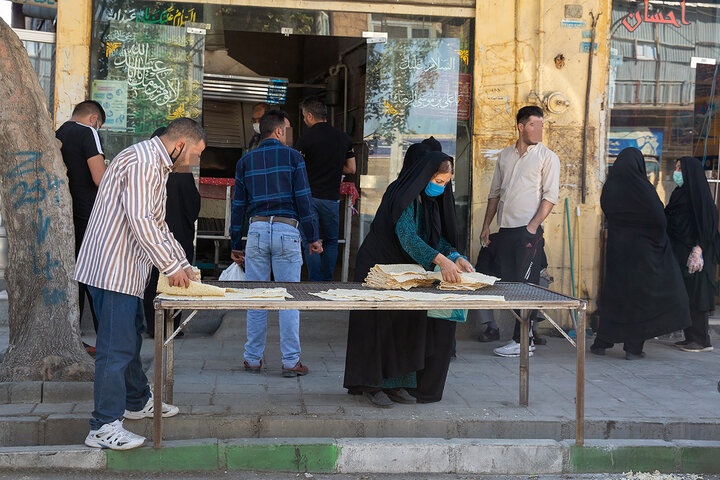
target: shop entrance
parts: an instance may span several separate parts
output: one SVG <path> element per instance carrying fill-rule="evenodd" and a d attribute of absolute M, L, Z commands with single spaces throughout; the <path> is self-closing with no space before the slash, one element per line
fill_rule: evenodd
<path fill-rule="evenodd" d="M 299 108 L 300 100 L 311 95 L 319 96 L 328 106 L 328 121 L 354 138 L 356 158 L 363 158 L 362 128 L 364 112 L 366 41 L 362 38 L 312 35 L 288 35 L 269 33 L 225 31 L 209 34 L 206 42 L 203 89 L 203 124 L 208 136 L 208 146 L 201 158 L 199 188 L 202 198 L 196 248 L 196 265 L 215 275 L 230 262 L 229 219 L 236 163 L 242 155 L 248 152 L 254 132 L 251 119 L 253 107 L 259 103 L 266 103 L 269 107 L 285 110 L 290 117 L 293 145 L 307 131 Z M 336 272 L 336 279 L 346 279 L 349 271 L 346 239 L 351 238 L 352 220 L 346 196 L 341 196 L 341 207 L 340 250 Z M 347 181 L 356 185 L 355 176 L 348 176 Z"/>

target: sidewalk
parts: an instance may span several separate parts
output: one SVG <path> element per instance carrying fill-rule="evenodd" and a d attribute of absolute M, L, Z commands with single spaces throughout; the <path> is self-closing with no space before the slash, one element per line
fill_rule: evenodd
<path fill-rule="evenodd" d="M 164 422 L 165 439 L 272 437 L 409 437 L 459 438 L 538 438 L 558 440 L 574 439 L 575 351 L 563 338 L 548 338 L 548 345 L 538 346 L 530 362 L 530 406 L 518 407 L 518 359 L 496 357 L 491 352 L 496 345 L 467 340 L 458 341 L 456 360 L 451 363 L 444 398 L 440 403 L 379 409 L 370 406 L 360 397 L 348 395 L 342 387 L 347 326 L 347 312 L 306 312 L 301 316 L 302 360 L 311 370 L 307 377 L 282 378 L 276 316 L 271 313 L 263 374 L 251 374 L 243 371 L 244 312 L 226 312 L 221 327 L 212 335 L 189 333 L 175 342 L 175 401 L 182 414 Z M 647 359 L 627 362 L 619 345 L 602 358 L 587 353 L 586 374 L 586 438 L 666 439 L 720 440 L 718 377 L 719 351 L 693 354 L 680 351 L 657 339 L 646 344 Z M 50 400 L 36 398 L 0 406 L 0 428 L 19 421 L 26 423 L 25 434 L 12 439 L 0 434 L 0 445 L 73 444 L 84 438 L 92 405 L 90 391 L 75 385 L 74 393 L 65 392 L 67 402 L 55 403 L 64 392 L 55 392 Z M 148 338 L 143 345 L 142 357 L 152 381 L 152 342 Z M 150 421 L 132 425 L 135 432 L 151 435 Z M 38 421 L 45 421 L 45 428 L 29 428 Z M 46 392 L 54 392 L 59 385 L 49 385 Z"/>

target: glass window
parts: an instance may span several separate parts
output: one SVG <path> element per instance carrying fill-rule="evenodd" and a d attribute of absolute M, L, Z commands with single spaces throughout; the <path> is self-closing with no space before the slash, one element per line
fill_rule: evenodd
<path fill-rule="evenodd" d="M 614 0 L 612 16 L 610 91 L 611 119 L 609 134 L 609 165 L 622 148 L 633 146 L 641 149 L 645 155 L 648 174 L 663 200 L 667 201 L 674 186 L 672 179 L 675 160 L 684 156 L 692 156 L 701 160 L 711 181 L 718 179 L 718 155 L 720 132 L 720 119 L 718 112 L 720 45 L 720 4 L 674 2 Z"/>

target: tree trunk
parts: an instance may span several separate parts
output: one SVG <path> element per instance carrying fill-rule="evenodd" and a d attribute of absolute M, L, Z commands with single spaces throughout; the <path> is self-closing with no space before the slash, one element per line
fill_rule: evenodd
<path fill-rule="evenodd" d="M 83 348 L 79 333 L 78 289 L 73 277 L 74 265 L 74 230 L 72 220 L 72 207 L 65 167 L 45 102 L 45 97 L 23 46 L 14 32 L 0 18 L 0 169 L 0 198 L 9 240 L 9 258 L 6 276 L 9 301 L 9 347 L 0 366 L 0 381 L 39 380 L 71 381 L 92 380 L 94 368 L 92 360 Z"/>

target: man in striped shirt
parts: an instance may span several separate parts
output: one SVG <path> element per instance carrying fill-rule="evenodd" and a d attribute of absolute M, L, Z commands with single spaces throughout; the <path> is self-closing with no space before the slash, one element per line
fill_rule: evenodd
<path fill-rule="evenodd" d="M 244 260 L 247 281 L 270 281 L 271 270 L 276 281 L 299 282 L 302 263 L 301 228 L 309 247 L 310 254 L 323 252 L 318 232 L 312 216 L 311 195 L 304 159 L 299 152 L 286 146 L 291 135 L 290 123 L 287 114 L 280 110 L 272 110 L 265 113 L 260 121 L 262 140 L 258 148 L 243 156 L 237 163 L 231 222 L 231 259 L 242 266 Z M 298 310 L 281 310 L 279 314 L 280 344 L 282 355 L 282 376 L 289 377 L 308 374 L 308 368 L 300 363 L 299 316 Z M 247 315 L 247 341 L 245 345 L 244 369 L 251 372 L 260 372 L 267 333 L 267 310 L 248 310 Z M 250 219 L 245 252 L 240 248 L 245 215 Z"/>
<path fill-rule="evenodd" d="M 195 278 L 182 248 L 172 235 L 165 222 L 166 183 L 169 173 L 196 163 L 206 144 L 205 134 L 197 123 L 187 118 L 179 118 L 169 124 L 164 135 L 128 147 L 115 158 L 102 178 L 76 264 L 75 279 L 87 285 L 99 322 L 96 346 L 94 393 L 94 410 L 90 421 L 91 429 L 85 441 L 87 446 L 125 450 L 143 445 L 145 438 L 124 430 L 121 418 L 139 419 L 153 416 L 153 403 L 147 380 L 140 361 L 141 334 L 144 329 L 143 294 L 152 265 L 168 276 L 170 285 L 187 287 Z M 177 407 L 163 404 L 163 417 L 178 414 Z"/>

